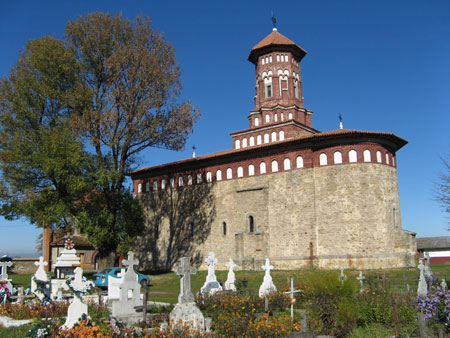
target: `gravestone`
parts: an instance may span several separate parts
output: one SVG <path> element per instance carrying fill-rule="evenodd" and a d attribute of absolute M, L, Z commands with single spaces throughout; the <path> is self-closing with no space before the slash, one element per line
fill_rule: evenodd
<path fill-rule="evenodd" d="M 443 278 L 441 281 L 440 285 L 443 291 L 445 292 L 447 289 L 447 283 L 445 279 Z"/>
<path fill-rule="evenodd" d="M 70 329 L 76 324 L 77 324 L 80 317 L 84 314 L 88 315 L 88 306 L 82 301 L 81 293 L 84 293 L 88 286 L 89 282 L 83 281 L 83 270 L 78 266 L 74 271 L 74 276 L 72 285 L 74 293 L 74 296 L 72 302 L 69 307 L 68 310 L 66 321 L 62 327 L 66 329 Z"/>
<path fill-rule="evenodd" d="M 428 286 L 425 277 L 424 273 L 425 267 L 422 260 L 421 259 L 418 268 L 420 270 L 419 285 L 418 283 L 417 295 L 423 297 L 427 296 L 428 292 Z"/>
<path fill-rule="evenodd" d="M 358 277 L 357 278 L 358 282 L 359 280 L 360 286 L 360 292 L 362 293 L 364 289 L 364 284 L 365 276 L 363 276 L 363 272 L 361 270 Z"/>
<path fill-rule="evenodd" d="M 431 290 L 431 287 L 434 280 L 434 276 L 432 270 L 431 271 L 430 259 L 431 259 L 428 252 L 425 252 L 424 255 L 425 265 L 424 272 L 424 276 L 427 283 L 428 289 L 429 290 Z"/>
<path fill-rule="evenodd" d="M 218 291 L 222 291 L 222 289 L 221 285 L 217 282 L 217 278 L 215 274 L 215 267 L 218 263 L 217 257 L 216 259 L 215 256 L 214 252 L 210 252 L 208 256 L 205 260 L 206 265 L 207 264 L 208 268 L 208 272 L 205 283 L 204 284 L 201 289 L 201 293 L 203 294 L 208 293 L 211 295 Z"/>
<path fill-rule="evenodd" d="M 292 277 L 290 280 L 290 291 L 286 292 L 285 293 L 285 294 L 289 294 L 291 299 L 291 321 L 293 321 L 294 317 L 294 309 L 293 309 L 295 302 L 294 294 L 302 292 L 301 290 L 295 290 L 294 287 L 294 282 Z"/>
<path fill-rule="evenodd" d="M 338 278 L 339 280 L 342 284 L 347 280 L 347 276 L 344 274 L 344 270 L 346 269 L 342 268 L 340 270 L 340 274 Z"/>
<path fill-rule="evenodd" d="M 177 303 L 171 312 L 169 317 L 172 324 L 172 326 L 183 325 L 187 325 L 194 329 L 202 331 L 205 329 L 205 320 L 203 315 L 200 310 L 196 305 L 194 301 L 194 297 L 191 290 L 191 276 L 197 272 L 196 268 L 190 266 L 190 261 L 189 257 L 182 257 L 179 264 L 175 270 L 176 274 L 181 276 L 180 283 L 180 292 Z"/>
<path fill-rule="evenodd" d="M 42 303 L 46 299 L 50 299 L 50 281 L 44 267 L 49 264 L 44 260 L 43 256 L 39 256 L 39 261 L 34 263 L 38 268 L 34 275 L 31 278 L 31 292 L 36 295 L 36 296 Z"/>
<path fill-rule="evenodd" d="M 13 292 L 13 286 L 11 283 L 11 279 L 8 278 L 7 268 L 12 266 L 14 264 L 10 261 L 1 261 L 0 264 L 1 273 L 0 274 L 0 282 L 9 292 L 11 296 Z M 4 301 L 4 299 L 0 300 L 0 301 Z"/>
<path fill-rule="evenodd" d="M 118 274 L 118 278 L 114 277 L 110 275 L 108 277 L 108 291 L 107 289 L 108 295 L 107 293 L 108 300 L 119 299 L 120 297 L 120 286 L 122 282 L 122 278 L 125 272 L 123 268 Z"/>
<path fill-rule="evenodd" d="M 65 241 L 64 248 L 61 252 L 59 256 L 57 257 L 57 261 L 54 266 L 55 270 L 56 279 L 63 279 L 74 276 L 74 272 L 75 266 L 81 265 L 80 260 L 74 247 L 74 242 L 69 236 Z"/>
<path fill-rule="evenodd" d="M 128 254 L 128 259 L 123 260 L 122 264 L 127 267 L 126 271 L 122 277 L 119 287 L 119 298 L 112 301 L 112 315 L 124 320 L 131 321 L 137 320 L 137 314 L 135 307 L 141 306 L 140 293 L 140 288 L 141 286 L 138 282 L 138 278 L 136 273 L 134 270 L 134 265 L 140 264 L 138 260 L 134 258 L 134 253 L 130 251 Z"/>
<path fill-rule="evenodd" d="M 274 269 L 274 267 L 270 264 L 270 260 L 266 257 L 265 264 L 265 265 L 261 267 L 265 271 L 265 275 L 262 283 L 259 289 L 259 297 L 262 298 L 264 297 L 271 292 L 273 292 L 277 291 L 276 287 L 273 282 L 270 273 L 270 271 Z"/>
<path fill-rule="evenodd" d="M 227 277 L 227 279 L 225 282 L 225 290 L 229 290 L 235 292 L 237 291 L 235 284 L 235 274 L 233 270 L 237 266 L 230 257 L 229 263 L 226 264 L 226 265 L 229 269 Z"/>

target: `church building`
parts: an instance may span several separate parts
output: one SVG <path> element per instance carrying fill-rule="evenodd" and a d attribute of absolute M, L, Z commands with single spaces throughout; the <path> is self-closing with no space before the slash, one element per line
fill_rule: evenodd
<path fill-rule="evenodd" d="M 240 269 L 259 269 L 266 257 L 278 269 L 320 268 L 325 269 L 347 268 L 368 269 L 414 266 L 416 250 L 416 234 L 402 229 L 398 186 L 396 152 L 408 142 L 392 133 L 342 129 L 322 132 L 314 128 L 312 122 L 313 112 L 305 107 L 303 103 L 300 63 L 307 52 L 275 29 L 251 49 L 248 60 L 255 65 L 256 92 L 254 109 L 248 114 L 249 128 L 231 133 L 233 148 L 225 151 L 131 171 L 135 197 L 139 199 L 144 207 L 148 229 L 136 245 L 140 253 L 140 261 L 152 269 L 162 265 L 169 268 L 184 254 L 200 261 L 211 251 L 215 252 L 221 268 L 231 257 Z"/>

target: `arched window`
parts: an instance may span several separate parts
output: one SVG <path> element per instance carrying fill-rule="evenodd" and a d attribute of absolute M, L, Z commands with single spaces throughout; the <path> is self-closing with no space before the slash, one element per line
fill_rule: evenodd
<path fill-rule="evenodd" d="M 257 145 L 263 144 L 262 143 L 262 136 L 261 135 L 257 135 Z"/>
<path fill-rule="evenodd" d="M 216 179 L 217 181 L 221 181 L 222 179 L 222 172 L 220 169 L 216 171 Z"/>
<path fill-rule="evenodd" d="M 254 136 L 251 136 L 249 140 L 249 144 L 250 146 L 254 146 L 255 145 L 255 141 Z"/>
<path fill-rule="evenodd" d="M 255 169 L 253 164 L 250 164 L 248 168 L 248 172 L 249 176 L 253 176 L 255 172 L 254 169 Z"/>
<path fill-rule="evenodd" d="M 174 178 L 170 178 L 170 188 L 174 188 L 175 184 L 174 182 L 175 182 Z"/>
<path fill-rule="evenodd" d="M 284 113 L 281 113 L 281 121 L 284 121 Z"/>
<path fill-rule="evenodd" d="M 280 131 L 279 134 L 279 140 L 282 141 L 284 140 L 285 136 L 284 135 L 284 131 Z"/>
<path fill-rule="evenodd" d="M 288 115 L 288 119 L 292 119 L 293 117 L 292 113 L 289 113 Z"/>
<path fill-rule="evenodd" d="M 265 97 L 268 98 L 272 97 L 273 96 L 272 83 L 272 77 L 270 76 L 271 77 L 264 78 L 265 92 Z M 270 71 L 269 73 L 271 73 Z"/>
<path fill-rule="evenodd" d="M 350 163 L 354 163 L 357 162 L 357 154 L 356 150 L 353 150 L 353 149 L 349 151 L 349 161 Z"/>
<path fill-rule="evenodd" d="M 210 183 L 212 182 L 212 173 L 208 171 L 206 177 L 207 182 Z"/>
<path fill-rule="evenodd" d="M 304 164 L 304 162 L 302 156 L 298 156 L 296 159 L 296 167 L 299 168 L 303 168 Z"/>
<path fill-rule="evenodd" d="M 193 183 L 192 175 L 190 173 L 188 176 L 188 185 L 192 185 Z"/>
<path fill-rule="evenodd" d="M 227 170 L 227 179 L 232 179 L 232 170 L 233 169 L 229 168 Z"/>
<path fill-rule="evenodd" d="M 364 150 L 363 154 L 364 162 L 371 162 L 371 154 L 369 150 L 367 149 L 365 150 Z"/>
<path fill-rule="evenodd" d="M 262 174 L 266 173 L 266 166 L 265 162 L 261 162 L 260 165 L 260 174 Z"/>
<path fill-rule="evenodd" d="M 274 159 L 271 163 L 271 171 L 274 172 L 278 172 L 278 162 L 275 160 Z"/>
<path fill-rule="evenodd" d="M 270 122 L 270 118 L 269 114 L 266 114 L 265 117 L 265 122 L 268 123 Z"/>
<path fill-rule="evenodd" d="M 290 170 L 291 168 L 291 163 L 289 158 L 285 158 L 283 162 L 284 171 L 285 170 Z"/>
<path fill-rule="evenodd" d="M 201 184 L 202 182 L 202 173 L 198 173 L 197 176 L 197 184 Z"/>
<path fill-rule="evenodd" d="M 142 185 L 143 184 L 139 183 L 137 189 L 138 187 L 138 193 L 141 193 L 142 191 Z"/>
<path fill-rule="evenodd" d="M 241 166 L 240 165 L 237 169 L 237 177 L 243 177 L 244 173 L 243 175 L 243 167 Z"/>
<path fill-rule="evenodd" d="M 273 142 L 277 141 L 277 133 L 276 132 L 272 132 L 271 137 L 271 141 Z"/>
<path fill-rule="evenodd" d="M 341 164 L 342 162 L 342 153 L 339 151 L 335 151 L 334 154 L 334 164 Z"/>
<path fill-rule="evenodd" d="M 157 181 L 153 181 L 153 190 L 156 191 L 158 187 L 158 182 Z"/>
<path fill-rule="evenodd" d="M 236 140 L 235 143 L 235 147 L 236 149 L 240 149 L 240 140 Z"/>
<path fill-rule="evenodd" d="M 150 182 L 146 182 L 146 190 L 147 192 L 150 191 Z"/>
<path fill-rule="evenodd" d="M 222 222 L 222 235 L 225 236 L 227 235 L 227 226 L 226 222 Z"/>
<path fill-rule="evenodd" d="M 178 186 L 181 187 L 183 186 L 183 178 L 181 175 L 178 180 Z"/>
<path fill-rule="evenodd" d="M 319 162 L 321 166 L 326 165 L 327 165 L 327 155 L 325 153 L 321 153 L 319 157 Z"/>
<path fill-rule="evenodd" d="M 276 114 L 274 114 L 274 121 L 277 122 L 278 122 L 278 115 Z"/>
<path fill-rule="evenodd" d="M 382 156 L 381 151 L 377 151 L 376 154 L 377 162 L 380 163 L 382 162 Z"/>
<path fill-rule="evenodd" d="M 242 147 L 245 148 L 247 147 L 247 138 L 244 138 L 242 141 Z"/>
<path fill-rule="evenodd" d="M 248 232 L 250 233 L 254 233 L 255 231 L 255 221 L 253 216 L 251 215 L 249 216 L 248 217 Z"/>
<path fill-rule="evenodd" d="M 166 185 L 167 183 L 165 179 L 164 178 L 161 182 L 161 189 L 164 190 L 166 189 Z"/>
<path fill-rule="evenodd" d="M 269 134 L 264 134 L 264 143 L 269 143 Z"/>
<path fill-rule="evenodd" d="M 386 164 L 389 164 L 389 155 L 387 152 L 385 156 L 386 158 Z"/>
<path fill-rule="evenodd" d="M 254 121 L 255 122 L 255 126 L 259 126 L 259 119 L 257 116 Z"/>

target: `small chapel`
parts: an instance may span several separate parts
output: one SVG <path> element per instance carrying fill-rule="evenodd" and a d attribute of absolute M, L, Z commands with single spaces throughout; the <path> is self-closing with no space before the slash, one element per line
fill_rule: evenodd
<path fill-rule="evenodd" d="M 170 268 L 181 256 L 189 256 L 201 262 L 211 250 L 215 253 L 221 269 L 231 257 L 240 269 L 259 269 L 267 257 L 276 269 L 308 268 L 331 269 L 345 268 L 370 269 L 415 266 L 416 246 L 415 233 L 402 229 L 399 198 L 396 153 L 408 142 L 392 133 L 344 129 L 342 123 L 338 130 L 320 131 L 313 127 L 312 118 L 313 112 L 305 107 L 303 101 L 300 63 L 307 52 L 275 29 L 251 49 L 248 59 L 255 67 L 256 90 L 253 109 L 248 116 L 248 129 L 231 132 L 232 149 L 132 171 L 133 191 L 145 210 L 146 232 L 136 243 L 139 258 L 146 268 Z"/>

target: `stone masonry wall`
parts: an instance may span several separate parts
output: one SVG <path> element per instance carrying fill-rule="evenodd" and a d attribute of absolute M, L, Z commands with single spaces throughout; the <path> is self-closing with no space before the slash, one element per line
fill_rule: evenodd
<path fill-rule="evenodd" d="M 415 249 L 415 238 L 401 229 L 401 225 L 396 168 L 387 165 L 368 163 L 351 164 L 299 169 L 290 171 L 209 184 L 214 201 L 215 212 L 207 227 L 204 239 L 193 246 L 198 255 L 205 257 L 209 251 L 214 251 L 219 260 L 219 269 L 224 269 L 229 258 L 233 258 L 241 269 L 259 269 L 265 258 L 269 257 L 276 269 L 292 269 L 312 267 L 321 268 L 356 268 L 363 269 L 414 266 Z M 168 221 L 163 217 L 160 228 L 161 236 L 157 244 L 163 253 L 167 240 Z M 253 216 L 255 225 L 254 233 L 249 232 L 249 216 Z M 227 226 L 227 234 L 223 234 L 223 222 Z M 147 209 L 149 215 L 153 212 Z"/>

